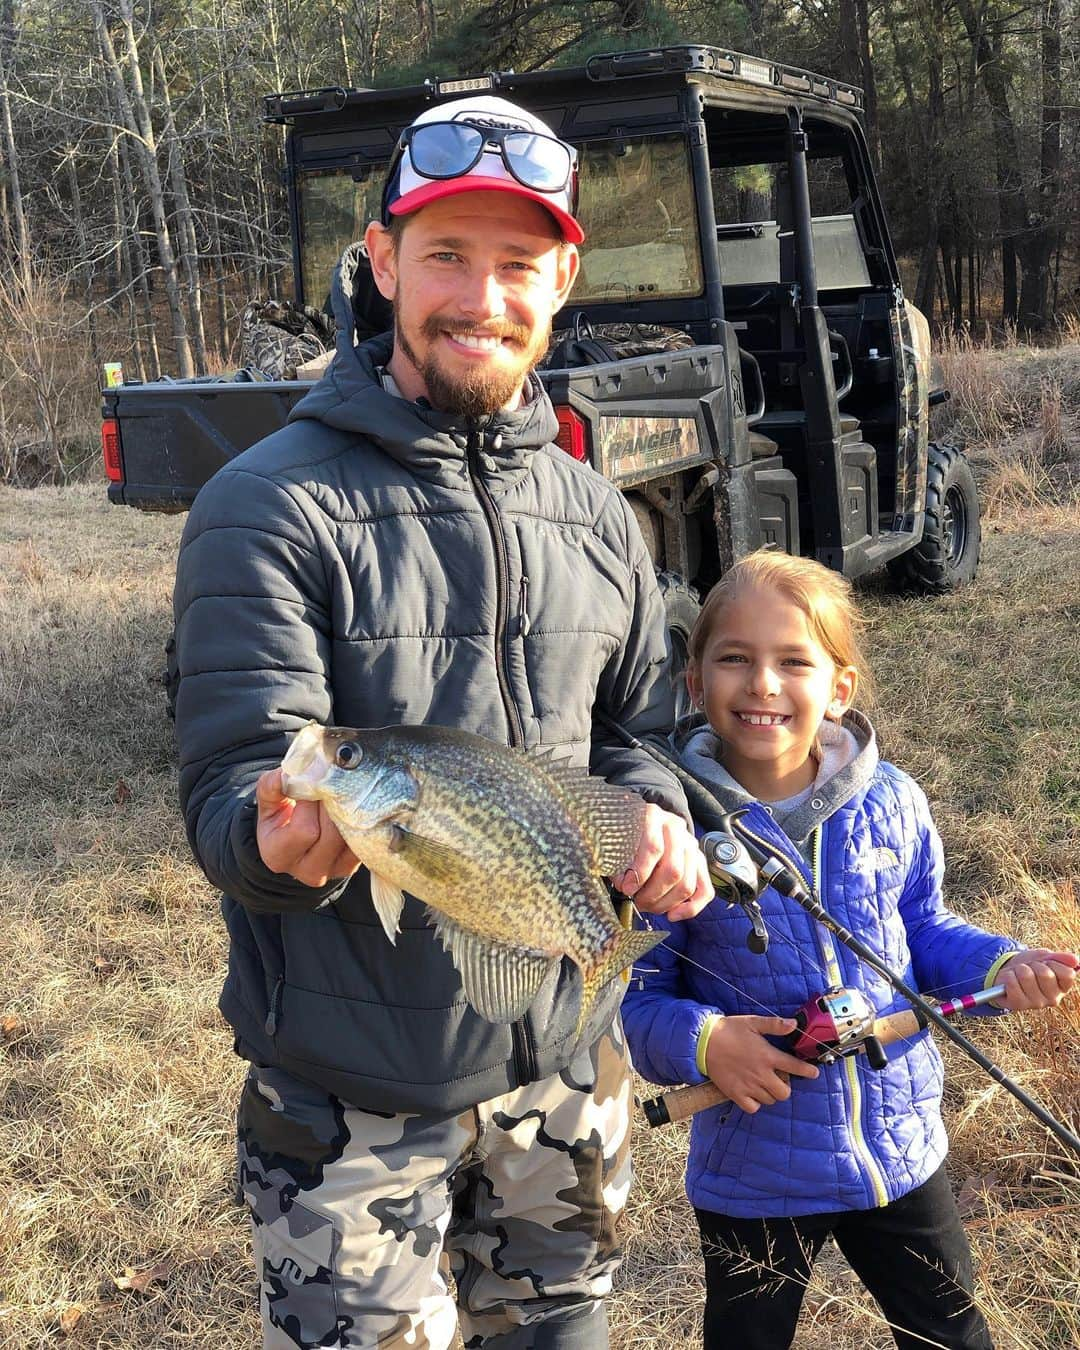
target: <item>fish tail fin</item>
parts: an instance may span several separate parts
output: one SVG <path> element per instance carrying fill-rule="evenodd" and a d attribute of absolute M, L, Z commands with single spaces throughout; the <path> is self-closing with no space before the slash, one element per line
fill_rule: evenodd
<path fill-rule="evenodd" d="M 614 944 L 597 965 L 589 970 L 583 969 L 584 980 L 580 1014 L 574 1036 L 580 1036 L 599 993 L 606 985 L 664 939 L 664 932 L 650 929 L 621 930 Z"/>

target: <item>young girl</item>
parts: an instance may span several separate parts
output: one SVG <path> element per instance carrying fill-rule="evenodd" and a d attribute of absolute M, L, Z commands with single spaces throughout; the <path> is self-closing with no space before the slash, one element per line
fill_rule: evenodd
<path fill-rule="evenodd" d="M 760 899 L 771 941 L 765 956 L 747 949 L 748 920 L 740 909 L 715 901 L 694 919 L 670 925 L 667 943 L 654 949 L 633 978 L 622 1011 L 635 1066 L 650 1080 L 671 1085 L 712 1079 L 731 1101 L 694 1118 L 686 1187 L 700 1226 L 707 1287 L 704 1334 L 705 1350 L 781 1350 L 790 1345 L 813 1260 L 830 1233 L 883 1310 L 899 1347 L 982 1349 L 991 1345 L 985 1322 L 973 1305 L 971 1256 L 943 1167 L 947 1142 L 940 1114 L 942 1063 L 929 1032 L 889 1048 L 887 1067 L 876 1072 L 863 1055 L 816 1068 L 784 1052 L 768 1039 L 794 1029 L 783 1016 L 832 986 L 857 987 L 881 1016 L 906 1005 L 889 986 L 796 905 L 769 888 Z M 852 705 L 862 666 L 855 635 L 856 617 L 847 582 L 814 561 L 762 550 L 739 563 L 711 590 L 690 639 L 687 684 L 698 713 L 675 730 L 678 759 L 729 809 L 748 806 L 747 824 L 799 863 L 828 911 L 865 941 L 910 984 L 940 999 L 1000 982 L 1007 989 L 999 1004 L 1010 1011 L 1055 1005 L 1074 981 L 1078 960 L 1072 953 L 1029 950 L 963 922 L 942 904 L 942 850 L 923 792 L 902 770 L 879 760 L 872 726 Z"/>

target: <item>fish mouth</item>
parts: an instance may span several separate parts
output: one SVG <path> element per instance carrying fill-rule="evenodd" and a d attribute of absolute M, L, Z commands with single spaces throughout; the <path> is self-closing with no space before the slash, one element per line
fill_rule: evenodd
<path fill-rule="evenodd" d="M 310 722 L 295 736 L 281 764 L 282 780 L 282 793 L 295 800 L 316 800 L 321 794 L 319 790 L 330 767 L 330 761 L 326 754 L 324 728 L 314 722 Z"/>

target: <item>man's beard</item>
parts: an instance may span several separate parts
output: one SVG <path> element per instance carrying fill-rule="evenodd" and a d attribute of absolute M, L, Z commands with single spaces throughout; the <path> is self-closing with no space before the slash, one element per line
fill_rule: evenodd
<path fill-rule="evenodd" d="M 396 296 L 394 306 L 396 344 L 422 377 L 430 401 L 436 409 L 467 417 L 485 416 L 504 408 L 515 395 L 524 380 L 546 353 L 551 337 L 551 318 L 532 335 L 526 326 L 505 321 L 495 321 L 482 325 L 430 315 L 421 325 L 421 332 L 430 344 L 425 360 L 418 356 L 407 335 Z M 472 334 L 479 329 L 486 335 L 511 340 L 517 349 L 512 365 L 451 374 L 438 363 L 436 345 L 443 333 Z"/>

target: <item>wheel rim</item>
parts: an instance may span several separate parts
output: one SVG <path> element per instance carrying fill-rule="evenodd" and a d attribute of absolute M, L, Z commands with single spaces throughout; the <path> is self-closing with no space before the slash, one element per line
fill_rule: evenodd
<path fill-rule="evenodd" d="M 942 540 L 947 561 L 951 564 L 956 564 L 963 556 L 967 540 L 967 510 L 962 491 L 957 487 L 950 487 L 945 495 L 942 517 Z"/>

